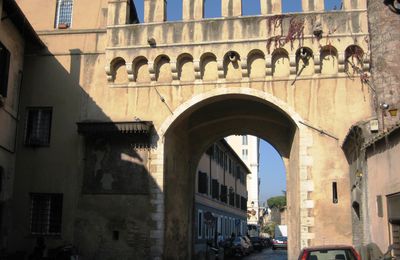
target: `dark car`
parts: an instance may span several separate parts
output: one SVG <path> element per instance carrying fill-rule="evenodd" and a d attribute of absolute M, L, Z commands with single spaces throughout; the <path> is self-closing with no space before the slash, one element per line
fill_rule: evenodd
<path fill-rule="evenodd" d="M 250 237 L 250 240 L 252 244 L 254 249 L 258 251 L 261 251 L 264 247 L 264 245 L 262 241 L 259 237 Z"/>
<path fill-rule="evenodd" d="M 287 249 L 287 237 L 275 237 L 272 241 L 272 249 L 275 250 L 278 248 Z"/>
<path fill-rule="evenodd" d="M 298 260 L 354 260 L 361 260 L 360 256 L 354 248 L 354 247 L 346 245 L 327 245 L 325 246 L 320 246 L 305 248 L 300 253 Z"/>

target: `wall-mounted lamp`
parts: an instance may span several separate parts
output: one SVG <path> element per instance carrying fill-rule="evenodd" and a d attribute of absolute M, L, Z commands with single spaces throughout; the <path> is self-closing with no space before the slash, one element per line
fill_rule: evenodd
<path fill-rule="evenodd" d="M 388 110 L 389 114 L 393 117 L 396 117 L 397 115 L 398 109 L 397 108 L 393 108 Z"/>
<path fill-rule="evenodd" d="M 357 170 L 355 175 L 357 176 L 355 177 L 362 177 L 363 175 L 363 173 L 359 170 Z"/>
<path fill-rule="evenodd" d="M 380 103 L 380 105 L 379 105 L 382 110 L 385 110 L 389 109 L 389 104 L 385 103 Z"/>

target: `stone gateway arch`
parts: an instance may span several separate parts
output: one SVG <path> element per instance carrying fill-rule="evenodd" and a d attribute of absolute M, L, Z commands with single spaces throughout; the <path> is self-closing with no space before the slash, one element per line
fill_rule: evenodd
<path fill-rule="evenodd" d="M 230 134 L 248 134 L 260 137 L 272 144 L 281 155 L 286 167 L 288 209 L 289 259 L 295 259 L 302 247 L 333 243 L 348 244 L 352 242 L 352 219 L 348 165 L 341 146 L 348 131 L 355 122 L 368 118 L 372 113 L 371 90 L 363 81 L 369 68 L 367 14 L 365 0 L 345 0 L 341 11 L 326 12 L 320 0 L 302 0 L 303 12 L 283 15 L 280 0 L 261 0 L 261 14 L 257 16 L 242 16 L 242 0 L 222 0 L 222 17 L 209 19 L 203 17 L 203 0 L 183 0 L 183 21 L 165 21 L 166 0 L 144 0 L 144 23 L 138 23 L 132 0 L 103 1 L 89 10 L 82 4 L 76 3 L 75 19 L 69 30 L 48 31 L 39 14 L 50 13 L 52 6 L 43 9 L 20 1 L 22 8 L 48 46 L 48 53 L 36 53 L 26 63 L 34 69 L 24 76 L 24 91 L 28 98 L 22 99 L 22 106 L 53 106 L 52 143 L 47 150 L 22 147 L 17 170 L 16 189 L 22 194 L 42 190 L 44 178 L 29 173 L 32 168 L 51 179 L 55 192 L 62 192 L 65 208 L 70 210 L 63 215 L 64 239 L 79 245 L 85 256 L 101 259 L 193 259 L 195 171 L 201 154 L 214 142 Z M 19 214 L 15 220 L 19 229 L 29 233 L 25 218 L 30 217 L 21 209 L 27 206 L 23 195 L 17 195 L 16 202 Z M 49 157 L 65 167 L 45 167 Z M 32 243 L 16 235 L 13 244 Z M 31 187 L 24 186 L 22 178 L 29 178 Z M 34 96 L 38 88 L 49 95 Z M 334 184 L 337 188 L 337 198 L 332 198 Z M 33 153 L 37 160 L 26 163 Z M 50 173 L 57 172 L 57 180 Z"/>

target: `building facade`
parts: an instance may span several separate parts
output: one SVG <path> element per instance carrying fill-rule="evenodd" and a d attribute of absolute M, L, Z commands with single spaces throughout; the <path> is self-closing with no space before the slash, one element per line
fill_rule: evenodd
<path fill-rule="evenodd" d="M 259 148 L 260 140 L 256 136 L 246 135 L 234 135 L 226 138 L 227 141 L 245 163 L 250 170 L 251 174 L 247 176 L 247 182 L 248 200 L 247 204 L 248 212 L 247 220 L 248 224 L 259 225 L 260 210 L 259 197 L 260 188 L 259 165 Z"/>
<path fill-rule="evenodd" d="M 241 160 L 235 152 L 223 138 L 211 146 L 203 155 L 200 160 L 197 171 L 196 183 L 195 206 L 196 217 L 195 224 L 196 235 L 195 250 L 196 259 L 200 259 L 205 253 L 207 249 L 207 241 L 212 241 L 212 244 L 216 245 L 217 235 L 221 234 L 224 239 L 229 238 L 233 235 L 242 235 L 246 234 L 247 228 L 247 221 L 246 217 L 247 203 L 246 176 L 251 172 Z"/>
<path fill-rule="evenodd" d="M 77 245 L 84 257 L 96 259 L 193 259 L 195 254 L 195 193 L 198 163 L 204 151 L 217 140 L 235 134 L 258 136 L 272 144 L 282 156 L 287 168 L 289 259 L 295 259 L 302 247 L 328 243 L 350 243 L 352 234 L 348 164 L 338 141 L 344 139 L 350 126 L 361 120 L 368 120 L 373 112 L 370 92 L 359 78 L 369 67 L 367 12 L 364 0 L 344 0 L 343 11 L 325 12 L 322 1 L 302 0 L 304 12 L 282 15 L 281 0 L 260 1 L 260 16 L 243 16 L 240 0 L 221 0 L 221 18 L 204 19 L 203 6 L 211 1 L 182 0 L 182 21 L 166 21 L 167 2 L 163 0 L 144 0 L 144 23 L 138 23 L 133 0 L 105 1 L 38 0 L 34 2 L 17 0 L 47 47 L 46 51 L 33 53 L 24 63 L 23 95 L 21 99 L 21 119 L 18 123 L 19 129 L 29 129 L 18 133 L 13 208 L 14 216 L 9 250 L 32 250 L 37 236 L 44 236 L 49 249 L 69 242 Z M 334 186 L 338 188 L 335 200 L 326 193 Z M 334 216 L 330 212 L 341 212 Z"/>
<path fill-rule="evenodd" d="M 20 102 L 21 86 L 24 70 L 24 63 L 25 55 L 32 50 L 37 50 L 43 48 L 43 44 L 16 3 L 8 0 L 0 0 L 0 12 L 1 16 L 0 27 L 0 126 L 0 252 L 7 249 L 10 237 L 13 232 L 12 225 L 13 218 L 12 213 L 13 189 L 14 185 L 16 156 L 16 141 L 17 131 L 21 132 L 23 129 L 18 129 L 18 122 L 20 119 L 19 106 Z"/>

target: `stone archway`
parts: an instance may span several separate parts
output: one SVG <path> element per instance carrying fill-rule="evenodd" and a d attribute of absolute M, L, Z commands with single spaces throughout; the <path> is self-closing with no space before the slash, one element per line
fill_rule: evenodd
<path fill-rule="evenodd" d="M 154 152 L 151 168 L 155 171 L 154 177 L 157 184 L 163 189 L 153 196 L 158 199 L 152 201 L 156 210 L 152 217 L 154 221 L 160 222 L 156 230 L 151 232 L 152 239 L 158 238 L 161 246 L 152 248 L 153 256 L 160 254 L 166 259 L 190 259 L 192 254 L 194 185 L 194 174 L 198 160 L 208 145 L 219 139 L 231 134 L 251 134 L 262 138 L 274 145 L 287 163 L 287 178 L 289 226 L 289 259 L 293 259 L 300 249 L 307 245 L 312 236 L 308 227 L 312 227 L 313 219 L 309 214 L 308 209 L 313 207 L 313 201 L 307 196 L 312 190 L 312 182 L 309 178 L 307 172 L 308 165 L 311 160 L 307 150 L 312 143 L 312 136 L 308 129 L 302 125 L 300 116 L 291 109 L 287 104 L 267 93 L 248 88 L 226 89 L 220 88 L 198 95 L 177 108 L 158 130 L 160 137 L 157 144 L 157 148 Z"/>

